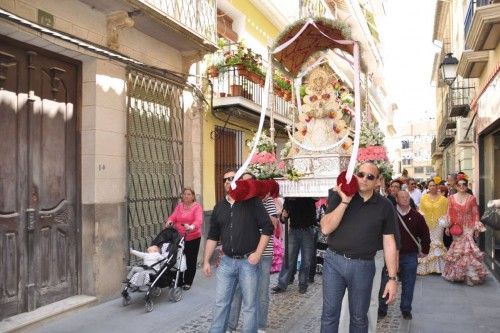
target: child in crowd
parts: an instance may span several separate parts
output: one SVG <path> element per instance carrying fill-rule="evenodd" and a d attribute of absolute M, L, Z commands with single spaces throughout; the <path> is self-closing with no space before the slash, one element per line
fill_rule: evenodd
<path fill-rule="evenodd" d="M 160 269 L 160 264 L 155 264 L 166 257 L 160 253 L 160 249 L 157 245 L 153 245 L 147 248 L 146 252 L 142 252 L 130 249 L 130 253 L 134 255 L 143 259 L 143 264 L 132 267 L 132 268 L 126 278 L 131 281 L 133 285 L 139 286 L 143 286 L 149 282 L 149 274 L 153 274 Z"/>

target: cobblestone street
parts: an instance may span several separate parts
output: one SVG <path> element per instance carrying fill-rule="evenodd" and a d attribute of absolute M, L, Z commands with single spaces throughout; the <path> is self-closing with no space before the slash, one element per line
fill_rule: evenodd
<path fill-rule="evenodd" d="M 270 307 L 268 328 L 267 332 L 319 332 L 320 328 L 320 322 L 322 301 L 321 276 L 317 276 L 314 284 L 310 285 L 306 294 L 302 295 L 298 293 L 298 284 L 290 285 L 285 293 L 275 294 L 271 293 L 270 298 Z M 212 310 L 208 310 L 199 317 L 182 325 L 177 332 L 204 332 L 208 331 L 212 317 Z M 388 316 L 383 320 L 378 323 L 377 332 L 396 332 L 400 331 L 401 321 L 400 315 L 391 306 L 388 312 Z M 278 274 L 272 276 L 271 286 L 275 285 L 277 280 Z"/>
<path fill-rule="evenodd" d="M 154 310 L 148 314 L 144 309 L 143 294 L 134 294 L 132 302 L 129 306 L 123 308 L 121 298 L 64 316 L 29 331 L 38 333 L 89 332 L 96 333 L 103 332 L 175 332 L 182 333 L 207 332 L 211 321 L 215 278 L 206 279 L 198 272 L 194 286 L 178 303 L 169 303 L 164 293 L 155 300 Z M 408 332 L 417 333 L 454 332 L 498 332 L 500 328 L 500 306 L 497 301 L 500 294 L 500 285 L 490 274 L 484 285 L 472 287 L 457 283 L 450 283 L 438 276 L 417 277 L 413 306 L 413 321 L 407 321 L 402 319 L 399 309 L 399 295 L 394 305 L 390 305 L 387 317 L 378 322 L 377 332 L 384 333 Z M 305 295 L 299 294 L 297 284 L 290 285 L 287 292 L 279 294 L 271 294 L 271 298 L 268 333 L 286 332 L 290 333 L 319 332 L 322 301 L 321 277 L 317 276 L 314 284 L 310 285 Z M 272 276 L 271 287 L 275 284 L 278 274 Z"/>

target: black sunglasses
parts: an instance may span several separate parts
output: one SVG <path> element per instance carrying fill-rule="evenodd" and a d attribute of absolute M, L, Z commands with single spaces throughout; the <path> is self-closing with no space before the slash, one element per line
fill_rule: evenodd
<path fill-rule="evenodd" d="M 468 184 L 465 182 L 458 182 L 457 184 L 460 186 L 465 186 Z"/>
<path fill-rule="evenodd" d="M 372 174 L 363 172 L 358 172 L 357 175 L 357 177 L 361 178 L 365 178 L 371 181 L 372 181 L 376 179 L 376 176 Z"/>
<path fill-rule="evenodd" d="M 226 181 L 233 181 L 234 177 L 235 176 L 233 176 L 224 178 L 223 179 L 224 184 Z"/>

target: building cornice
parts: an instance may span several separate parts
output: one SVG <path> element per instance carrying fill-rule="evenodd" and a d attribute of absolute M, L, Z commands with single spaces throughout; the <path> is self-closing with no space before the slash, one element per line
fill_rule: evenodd
<path fill-rule="evenodd" d="M 461 58 L 458 65 L 457 74 L 458 74 L 465 78 L 478 78 L 482 73 L 488 61 L 490 51 L 475 51 L 467 50 L 462 53 Z"/>
<path fill-rule="evenodd" d="M 447 16 L 449 8 L 449 2 L 447 1 L 439 0 L 436 2 L 436 6 L 434 22 L 433 37 L 433 41 L 438 40 L 442 41 L 444 38 L 444 33 Z"/>
<path fill-rule="evenodd" d="M 500 4 L 494 4 L 477 8 L 474 14 L 470 29 L 466 39 L 466 44 L 467 49 L 478 51 L 482 49 L 487 39 L 487 35 L 491 33 L 496 34 L 495 29 L 495 25 L 500 23 Z M 497 47 L 496 43 L 492 43 L 496 45 L 491 47 L 493 48 Z"/>

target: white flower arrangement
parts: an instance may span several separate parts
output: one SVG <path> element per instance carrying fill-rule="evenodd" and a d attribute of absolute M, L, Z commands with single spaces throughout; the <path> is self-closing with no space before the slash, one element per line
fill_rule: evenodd
<path fill-rule="evenodd" d="M 362 125 L 360 137 L 360 147 L 376 146 L 380 146 L 384 145 L 384 135 L 375 123 L 364 122 Z"/>
<path fill-rule="evenodd" d="M 259 141 L 257 145 L 257 151 L 260 152 L 267 152 L 271 153 L 277 145 L 277 144 L 272 141 L 270 136 L 267 135 L 267 131 L 263 130 L 260 137 Z M 253 147 L 254 143 L 256 139 L 256 133 L 255 133 L 252 139 L 252 140 L 247 142 L 247 147 L 251 150 Z"/>

